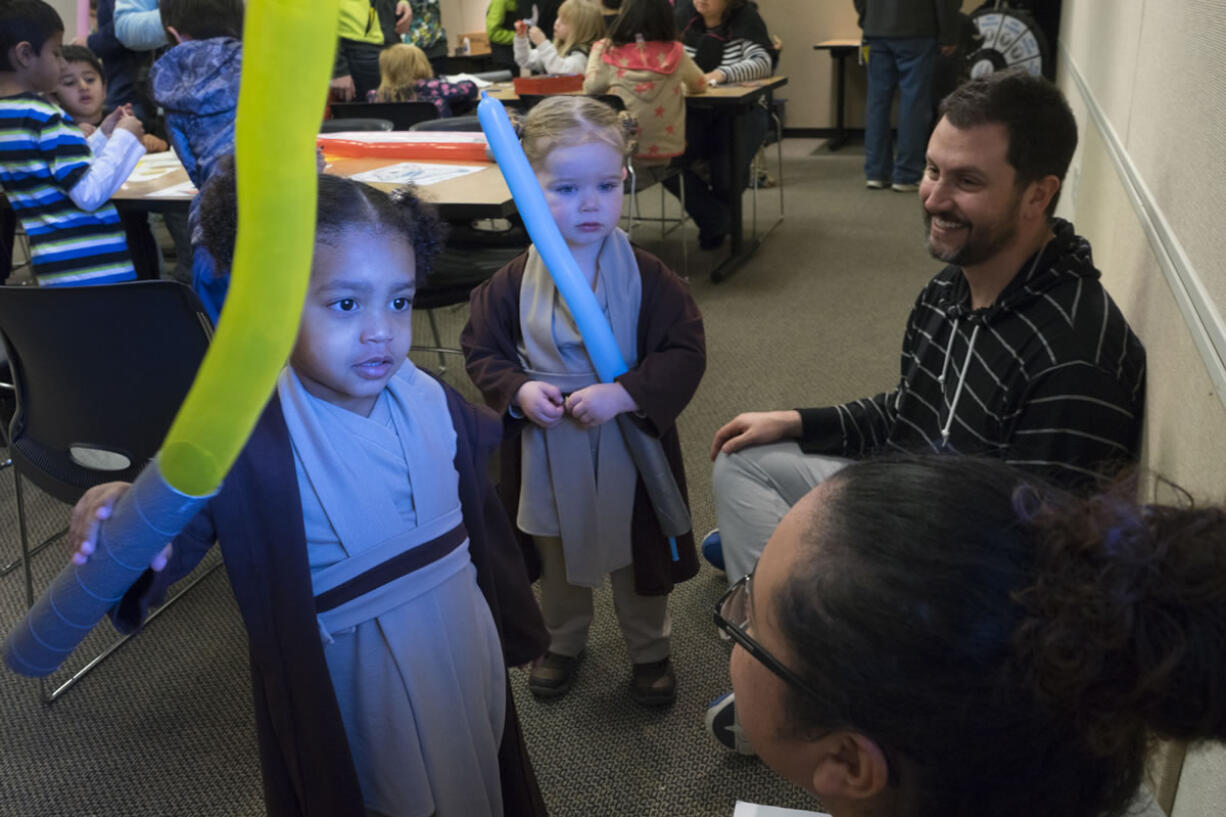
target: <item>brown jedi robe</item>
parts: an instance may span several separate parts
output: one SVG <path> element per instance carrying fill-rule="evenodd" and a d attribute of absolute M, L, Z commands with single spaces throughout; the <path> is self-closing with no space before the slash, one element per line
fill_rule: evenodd
<path fill-rule="evenodd" d="M 686 283 L 654 256 L 635 247 L 635 255 L 642 281 L 642 304 L 637 325 L 637 343 L 641 362 L 616 379 L 638 404 L 641 414 L 633 417 L 642 428 L 660 438 L 678 486 L 686 497 L 686 484 L 675 420 L 694 395 L 705 369 L 705 339 L 701 316 Z M 522 385 L 531 379 L 520 367 L 517 346 L 520 339 L 519 295 L 527 253 L 518 257 L 473 291 L 470 301 L 470 317 L 461 337 L 468 372 L 489 406 L 502 413 L 508 431 L 501 450 L 500 493 L 511 519 L 515 519 L 520 484 L 521 452 L 518 431 L 527 420 L 513 418 L 506 410 Z M 692 531 L 676 539 L 679 559 L 674 562 L 641 479 L 636 484 L 631 533 L 635 588 L 640 595 L 663 595 L 670 592 L 674 584 L 696 575 L 698 566 Z M 528 536 L 519 534 L 527 552 L 535 558 Z M 529 566 L 534 578 L 539 575 L 539 562 Z"/>

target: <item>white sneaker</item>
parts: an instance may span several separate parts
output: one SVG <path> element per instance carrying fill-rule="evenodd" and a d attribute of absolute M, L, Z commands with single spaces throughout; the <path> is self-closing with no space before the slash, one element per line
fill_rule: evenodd
<path fill-rule="evenodd" d="M 905 193 L 917 192 L 919 188 L 918 183 L 895 183 L 891 185 L 891 189 L 896 192 Z"/>
<path fill-rule="evenodd" d="M 886 182 L 878 179 L 868 179 L 866 182 L 866 188 L 871 189 L 884 189 L 886 186 Z"/>
<path fill-rule="evenodd" d="M 736 716 L 734 693 L 729 692 L 714 701 L 708 708 L 705 718 L 706 727 L 720 743 L 739 754 L 747 756 L 756 756 L 755 752 L 745 736 Z"/>

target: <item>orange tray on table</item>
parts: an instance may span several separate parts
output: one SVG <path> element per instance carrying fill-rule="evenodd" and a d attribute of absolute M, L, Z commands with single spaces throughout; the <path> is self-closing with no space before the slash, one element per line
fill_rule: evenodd
<path fill-rule="evenodd" d="M 317 144 L 327 156 L 346 158 L 368 158 L 475 162 L 488 163 L 487 145 L 482 134 L 433 132 L 429 134 L 410 134 L 406 132 L 385 133 L 364 132 L 351 134 L 320 135 L 317 139 Z"/>

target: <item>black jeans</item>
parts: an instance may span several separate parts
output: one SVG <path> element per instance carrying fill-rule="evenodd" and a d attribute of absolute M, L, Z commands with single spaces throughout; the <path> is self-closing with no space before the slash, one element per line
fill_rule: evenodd
<path fill-rule="evenodd" d="M 728 137 L 728 114 L 709 109 L 694 108 L 686 112 L 686 151 L 679 161 L 683 168 L 682 176 L 669 178 L 664 184 L 678 198 L 684 183 L 686 211 L 699 227 L 700 241 L 712 242 L 726 234 L 730 228 L 730 215 L 727 202 L 733 193 L 739 195 L 741 190 L 732 191 L 730 168 L 731 147 Z M 755 104 L 742 119 L 742 150 L 736 165 L 744 185 L 748 166 L 765 137 L 768 125 L 768 115 L 765 108 Z M 709 170 L 705 179 L 695 171 L 695 162 L 705 161 Z"/>
<path fill-rule="evenodd" d="M 382 45 L 339 38 L 338 44 L 338 64 L 341 56 L 355 85 L 355 101 L 364 102 L 369 91 L 377 89 L 380 83 L 380 73 L 378 64 L 379 54 L 382 49 Z"/>

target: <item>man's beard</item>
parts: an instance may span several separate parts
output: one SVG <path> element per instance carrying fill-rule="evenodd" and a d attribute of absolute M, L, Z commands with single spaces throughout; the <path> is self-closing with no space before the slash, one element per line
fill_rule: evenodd
<path fill-rule="evenodd" d="M 992 226 L 978 226 L 966 221 L 959 221 L 966 233 L 966 240 L 958 247 L 942 251 L 934 247 L 931 236 L 931 226 L 933 218 L 937 216 L 948 217 L 943 214 L 934 214 L 924 210 L 924 221 L 927 232 L 927 243 L 929 252 L 933 257 L 946 263 L 965 267 L 983 263 L 996 255 L 1015 238 L 1017 231 L 1017 216 L 1020 206 L 1020 195 L 1012 203 L 1007 213 Z"/>

